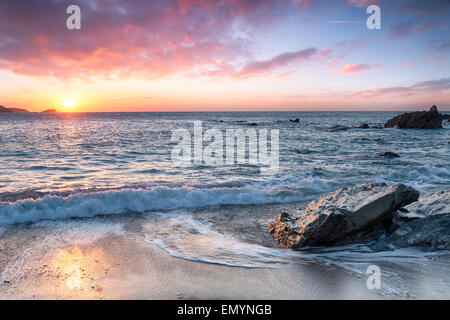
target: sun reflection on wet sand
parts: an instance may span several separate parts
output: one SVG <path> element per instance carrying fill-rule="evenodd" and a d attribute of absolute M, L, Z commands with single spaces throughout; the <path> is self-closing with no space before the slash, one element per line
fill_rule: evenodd
<path fill-rule="evenodd" d="M 101 298 L 102 294 L 103 288 L 100 284 L 102 280 L 107 276 L 111 268 L 107 262 L 107 257 L 103 249 L 98 247 L 84 247 L 72 246 L 61 250 L 56 253 L 50 261 L 49 268 L 55 272 L 56 276 L 56 282 L 54 288 L 58 295 L 79 299 L 88 298 Z"/>

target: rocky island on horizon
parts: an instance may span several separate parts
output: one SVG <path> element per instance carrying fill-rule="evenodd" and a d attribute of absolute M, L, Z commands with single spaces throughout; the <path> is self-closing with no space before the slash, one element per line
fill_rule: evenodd
<path fill-rule="evenodd" d="M 53 108 L 51 109 L 47 109 L 43 111 L 39 112 L 29 112 L 28 110 L 21 108 L 8 108 L 4 106 L 0 105 L 0 113 L 44 113 L 49 114 L 54 113 L 58 113 L 60 112 Z"/>

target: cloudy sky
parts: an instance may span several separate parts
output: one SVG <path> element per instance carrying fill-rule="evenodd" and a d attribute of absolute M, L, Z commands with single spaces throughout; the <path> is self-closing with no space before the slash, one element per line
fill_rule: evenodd
<path fill-rule="evenodd" d="M 0 0 L 0 105 L 26 108 L 34 112 L 52 107 L 62 111 L 183 111 L 256 110 L 419 110 L 435 103 L 442 110 L 450 110 L 450 2 L 446 0 L 423 1 L 419 0 L 402 1 L 352 0 L 331 1 L 313 0 L 96 0 Z M 81 7 L 81 30 L 67 30 L 66 25 L 66 9 L 71 3 Z M 372 3 L 381 7 L 381 30 L 370 30 L 366 28 L 367 8 Z M 68 110 L 67 101 L 73 101 L 73 108 Z"/>

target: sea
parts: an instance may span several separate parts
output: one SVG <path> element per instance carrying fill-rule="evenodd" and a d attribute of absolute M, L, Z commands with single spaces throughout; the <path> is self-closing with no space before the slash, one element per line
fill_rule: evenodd
<path fill-rule="evenodd" d="M 146 235 L 149 243 L 155 244 L 175 257 L 202 262 L 249 268 L 280 267 L 295 262 L 321 259 L 328 263 L 339 262 L 350 269 L 355 269 L 362 260 L 366 263 L 381 256 L 393 260 L 400 259 L 401 263 L 417 263 L 417 254 L 409 251 L 373 253 L 363 244 L 348 248 L 293 251 L 278 247 L 267 232 L 267 222 L 284 208 L 304 207 L 309 201 L 340 188 L 362 183 L 383 182 L 390 184 L 401 183 L 417 188 L 423 197 L 436 191 L 450 191 L 450 123 L 444 121 L 442 130 L 354 129 L 332 132 L 326 129 L 337 124 L 355 128 L 366 122 L 370 126 L 382 126 L 389 119 L 402 112 L 201 112 L 155 113 L 116 113 L 0 114 L 0 228 L 4 230 L 15 226 L 83 221 L 88 223 L 97 217 L 127 217 L 131 219 L 146 218 L 149 224 Z M 182 130 L 194 136 L 194 123 L 201 123 L 203 132 L 210 130 L 226 134 L 227 130 L 253 130 L 257 133 L 278 131 L 278 170 L 264 175 L 260 163 L 221 163 L 217 164 L 174 161 L 173 152 L 177 145 L 173 134 Z M 395 158 L 379 157 L 381 152 L 396 152 L 400 157 Z M 203 141 L 203 149 L 209 141 Z M 298 118 L 300 122 L 289 121 Z"/>

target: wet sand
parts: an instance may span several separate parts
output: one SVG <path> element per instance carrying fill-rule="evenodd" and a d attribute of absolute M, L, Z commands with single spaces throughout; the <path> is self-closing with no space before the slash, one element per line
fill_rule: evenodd
<path fill-rule="evenodd" d="M 355 261 L 359 272 L 354 270 L 355 260 L 346 268 L 321 260 L 297 258 L 286 264 L 272 268 L 256 268 L 234 267 L 188 260 L 174 257 L 170 247 L 164 250 L 154 242 L 147 240 L 153 228 L 159 236 L 177 235 L 173 241 L 183 241 L 185 236 L 190 243 L 189 233 L 182 233 L 178 225 L 168 229 L 154 214 L 144 215 L 130 214 L 115 216 L 102 216 L 85 219 L 54 221 L 44 221 L 30 225 L 16 226 L 0 231 L 0 299 L 409 299 L 413 298 L 432 299 L 450 299 L 449 255 L 436 255 L 429 257 L 424 253 L 413 252 L 413 260 L 393 264 L 381 257 L 375 256 L 375 260 L 368 260 L 361 256 Z M 213 229 L 225 234 L 241 235 L 240 240 L 270 248 L 272 239 L 266 230 L 267 221 L 279 207 L 275 206 L 246 208 L 200 209 L 192 217 L 213 222 Z M 378 264 L 384 272 L 381 290 L 367 288 L 367 276 L 364 272 L 367 264 Z"/>
<path fill-rule="evenodd" d="M 269 268 L 251 268 L 231 267 L 190 261 L 173 257 L 156 246 L 145 241 L 145 237 L 141 232 L 139 218 L 125 224 L 122 230 L 117 223 L 101 219 L 90 219 L 73 222 L 60 222 L 57 227 L 45 224 L 10 228 L 0 235 L 0 299 L 7 299 L 374 299 L 393 298 L 381 295 L 377 290 L 367 290 L 366 279 L 359 278 L 347 271 L 314 263 L 298 264 L 279 269 Z M 80 283 L 76 282 L 78 272 Z"/>

